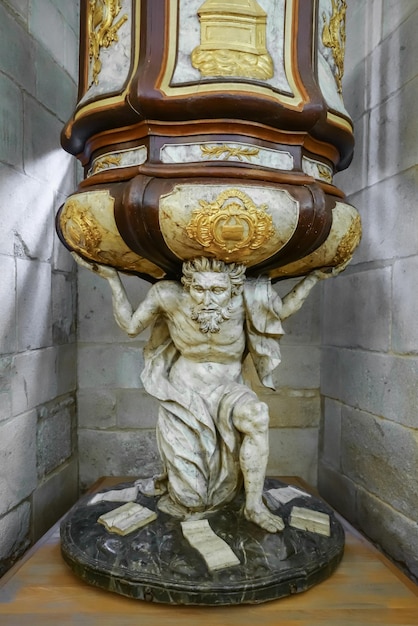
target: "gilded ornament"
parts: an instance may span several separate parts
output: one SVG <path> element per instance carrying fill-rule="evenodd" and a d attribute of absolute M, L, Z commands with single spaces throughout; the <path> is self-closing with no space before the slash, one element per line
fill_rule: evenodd
<path fill-rule="evenodd" d="M 266 36 L 267 14 L 255 0 L 231 0 L 222 2 L 218 0 L 206 0 L 198 11 L 201 29 L 201 38 L 200 45 L 194 49 L 191 55 L 192 66 L 200 71 L 203 76 L 230 76 L 266 80 L 274 76 L 274 67 L 272 59 L 266 48 Z"/>
<path fill-rule="evenodd" d="M 225 160 L 235 157 L 242 161 L 246 159 L 251 162 L 251 157 L 259 155 L 260 150 L 257 148 L 250 148 L 236 147 L 225 145 L 219 146 L 213 146 L 201 145 L 202 156 L 209 158 L 221 158 Z"/>
<path fill-rule="evenodd" d="M 345 26 L 347 5 L 345 0 L 331 0 L 332 4 L 332 13 L 328 21 L 326 14 L 322 15 L 324 24 L 322 32 L 322 39 L 323 45 L 331 50 L 334 63 L 334 67 L 333 71 L 339 95 L 342 95 L 342 80 L 344 72 L 344 61 L 346 37 L 346 31 Z"/>
<path fill-rule="evenodd" d="M 94 192 L 92 202 L 70 198 L 65 204 L 60 216 L 60 229 L 65 241 L 72 250 L 93 262 L 102 263 L 119 268 L 123 271 L 130 271 L 142 273 L 147 273 L 156 278 L 161 278 L 165 275 L 162 270 L 146 259 L 141 257 L 129 249 L 120 237 L 116 228 L 112 229 L 113 212 L 113 199 L 104 192 Z M 106 208 L 111 208 L 112 218 L 107 224 L 99 222 L 96 211 L 97 207 Z M 111 203 L 109 207 L 103 197 L 98 196 L 103 193 Z"/>
<path fill-rule="evenodd" d="M 353 220 L 348 230 L 340 242 L 331 265 L 336 266 L 340 265 L 350 259 L 354 251 L 360 243 L 362 232 L 361 220 L 358 213 Z"/>
<path fill-rule="evenodd" d="M 83 203 L 77 201 L 72 199 L 66 202 L 65 206 L 65 210 L 61 216 L 60 223 L 61 229 L 66 242 L 70 245 L 72 249 L 79 253 L 85 254 L 86 250 L 91 256 L 95 256 L 100 250 L 100 246 L 102 239 L 99 228 L 85 210 Z"/>
<path fill-rule="evenodd" d="M 331 173 L 328 167 L 322 164 L 318 164 L 318 171 L 320 178 L 329 183 L 332 183 L 333 178 Z"/>
<path fill-rule="evenodd" d="M 98 84 L 98 79 L 102 66 L 100 59 L 101 47 L 109 48 L 113 43 L 118 41 L 118 37 L 117 32 L 128 19 L 128 17 L 125 13 L 115 24 L 115 19 L 119 14 L 122 7 L 119 0 L 89 0 L 88 24 L 89 36 L 89 56 L 92 67 L 92 76 L 91 83 Z"/>
<path fill-rule="evenodd" d="M 121 165 L 121 159 L 122 159 L 121 155 L 107 155 L 107 156 L 97 159 L 94 163 L 91 173 L 93 175 L 101 171 L 113 167 L 111 166 L 116 166 L 116 167 Z"/>
<path fill-rule="evenodd" d="M 237 189 L 230 189 L 221 193 L 213 204 L 203 200 L 199 200 L 200 208 L 193 211 L 192 218 L 186 228 L 187 235 L 195 240 L 209 252 L 216 254 L 221 254 L 223 258 L 228 259 L 227 255 L 237 251 L 241 252 L 243 257 L 251 251 L 259 248 L 273 236 L 274 232 L 272 217 L 266 212 L 267 206 L 263 204 L 258 208 L 247 194 Z"/>

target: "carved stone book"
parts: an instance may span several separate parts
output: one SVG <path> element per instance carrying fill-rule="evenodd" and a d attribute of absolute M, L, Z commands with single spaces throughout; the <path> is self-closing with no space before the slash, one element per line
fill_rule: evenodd
<path fill-rule="evenodd" d="M 157 518 L 157 514 L 149 509 L 133 502 L 129 502 L 107 513 L 100 516 L 97 521 L 101 524 L 105 526 L 108 531 L 114 533 L 124 536 L 140 528 L 153 521 Z"/>

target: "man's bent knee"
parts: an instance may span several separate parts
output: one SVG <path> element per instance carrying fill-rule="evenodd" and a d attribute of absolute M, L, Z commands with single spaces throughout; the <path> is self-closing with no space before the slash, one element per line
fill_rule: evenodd
<path fill-rule="evenodd" d="M 245 433 L 253 434 L 257 432 L 262 433 L 268 431 L 269 419 L 268 407 L 266 403 L 256 400 L 258 401 L 252 401 L 235 408 L 233 419 L 234 425 L 240 432 Z"/>

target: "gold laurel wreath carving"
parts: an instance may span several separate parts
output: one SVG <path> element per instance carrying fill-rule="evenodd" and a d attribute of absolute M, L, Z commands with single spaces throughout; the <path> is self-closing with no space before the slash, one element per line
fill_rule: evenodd
<path fill-rule="evenodd" d="M 119 166 L 121 163 L 122 155 L 109 155 L 102 158 L 98 158 L 95 162 L 92 170 L 91 175 L 93 175 L 105 169 L 109 169 L 112 165 L 115 166 Z"/>
<path fill-rule="evenodd" d="M 202 145 L 200 146 L 203 156 L 209 158 L 218 158 L 223 157 L 224 160 L 228 160 L 233 157 L 235 157 L 242 161 L 246 159 L 251 162 L 251 157 L 258 156 L 260 151 L 259 148 L 253 148 L 233 147 L 226 144 L 220 146 L 210 146 Z"/>

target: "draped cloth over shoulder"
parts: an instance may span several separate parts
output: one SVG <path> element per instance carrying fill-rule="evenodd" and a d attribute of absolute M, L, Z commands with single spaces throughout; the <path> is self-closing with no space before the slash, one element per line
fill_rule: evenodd
<path fill-rule="evenodd" d="M 246 315 L 246 333 L 247 347 L 252 357 L 259 378 L 264 386 L 274 389 L 272 374 L 281 361 L 281 355 L 279 341 L 284 333 L 281 322 L 280 316 L 282 305 L 281 298 L 273 291 L 269 278 L 262 277 L 255 279 L 246 279 L 243 292 Z"/>
<path fill-rule="evenodd" d="M 146 391 L 159 400 L 160 405 L 157 429 L 157 441 L 168 480 L 167 487 L 170 498 L 181 514 L 190 511 L 205 511 L 217 508 L 232 500 L 240 489 L 242 481 L 239 460 L 241 433 L 233 426 L 234 408 L 239 404 L 257 400 L 256 394 L 240 381 L 226 383 L 222 379 L 215 384 L 209 385 L 203 380 L 192 388 L 186 379 L 183 383 L 173 382 L 170 372 L 180 355 L 171 338 L 164 316 L 160 315 L 156 320 L 148 343 L 144 350 L 145 366 L 141 376 Z M 279 317 L 280 299 L 274 295 L 269 280 L 258 280 L 245 282 L 244 302 L 246 311 L 246 329 L 247 345 L 262 383 L 272 387 L 271 373 L 280 361 L 279 339 L 283 333 Z"/>

